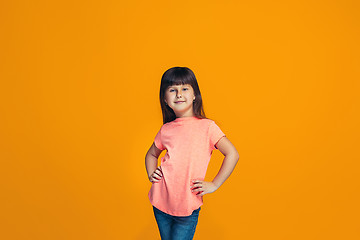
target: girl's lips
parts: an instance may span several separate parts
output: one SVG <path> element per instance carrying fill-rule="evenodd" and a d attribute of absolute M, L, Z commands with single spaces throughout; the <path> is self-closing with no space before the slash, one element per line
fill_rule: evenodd
<path fill-rule="evenodd" d="M 178 102 L 174 102 L 177 103 L 183 103 L 185 101 L 176 101 Z"/>

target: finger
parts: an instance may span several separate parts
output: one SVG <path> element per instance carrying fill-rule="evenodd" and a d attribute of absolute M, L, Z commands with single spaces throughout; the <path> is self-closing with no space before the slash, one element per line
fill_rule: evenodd
<path fill-rule="evenodd" d="M 197 183 L 197 184 L 192 185 L 193 188 L 202 187 L 202 184 Z"/>
<path fill-rule="evenodd" d="M 190 190 L 195 191 L 202 191 L 204 189 L 201 187 L 197 187 L 199 188 L 193 188 Z"/>
<path fill-rule="evenodd" d="M 158 177 L 156 178 L 163 176 L 159 174 L 161 173 L 154 172 L 153 175 L 153 176 Z"/>
<path fill-rule="evenodd" d="M 192 183 L 195 184 L 202 184 L 204 182 L 200 180 L 193 180 Z"/>
<path fill-rule="evenodd" d="M 204 190 L 201 188 L 196 188 L 198 189 L 193 189 L 192 192 L 199 192 Z"/>
<path fill-rule="evenodd" d="M 151 176 L 153 176 L 155 178 L 160 179 L 162 177 L 160 175 L 154 172 Z"/>
<path fill-rule="evenodd" d="M 201 196 L 202 196 L 206 194 L 205 192 L 202 192 L 196 195 Z"/>
<path fill-rule="evenodd" d="M 162 176 L 162 172 L 158 169 L 156 169 L 155 172 L 156 173 L 160 176 Z"/>
<path fill-rule="evenodd" d="M 157 169 L 152 173 L 154 174 L 158 174 L 156 175 L 162 176 L 162 172 Z"/>
<path fill-rule="evenodd" d="M 153 176 L 152 174 L 153 179 L 160 180 L 162 178 L 154 173 Z"/>
<path fill-rule="evenodd" d="M 159 180 L 155 178 L 152 177 L 152 182 L 159 182 Z"/>

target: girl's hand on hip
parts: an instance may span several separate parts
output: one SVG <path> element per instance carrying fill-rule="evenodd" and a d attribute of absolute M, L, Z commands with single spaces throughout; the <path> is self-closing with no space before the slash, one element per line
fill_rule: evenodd
<path fill-rule="evenodd" d="M 160 181 L 163 175 L 162 174 L 161 166 L 160 166 L 158 167 L 157 167 L 155 171 L 151 174 L 149 178 L 150 182 L 155 183 Z"/>
<path fill-rule="evenodd" d="M 193 185 L 190 188 L 193 190 L 191 191 L 198 194 L 195 195 L 202 196 L 206 194 L 211 193 L 217 190 L 218 187 L 212 182 L 210 182 L 199 180 L 194 180 L 192 181 Z"/>

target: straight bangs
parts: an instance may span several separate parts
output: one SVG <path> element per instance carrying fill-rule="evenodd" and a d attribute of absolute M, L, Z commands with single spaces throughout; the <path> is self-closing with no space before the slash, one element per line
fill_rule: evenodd
<path fill-rule="evenodd" d="M 164 76 L 163 82 L 166 87 L 172 86 L 175 85 L 183 85 L 187 84 L 192 85 L 194 81 L 193 77 L 186 71 L 175 71 L 171 73 L 173 74 L 169 74 L 166 76 Z"/>

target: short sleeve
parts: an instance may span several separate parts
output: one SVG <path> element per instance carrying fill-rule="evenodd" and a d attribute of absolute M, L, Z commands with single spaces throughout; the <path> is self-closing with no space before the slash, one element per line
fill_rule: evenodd
<path fill-rule="evenodd" d="M 164 150 L 165 149 L 162 143 L 161 134 L 162 128 L 160 128 L 160 129 L 156 135 L 154 141 L 155 146 L 159 149 L 162 150 Z"/>
<path fill-rule="evenodd" d="M 225 137 L 225 135 L 218 125 L 213 121 L 210 124 L 209 128 L 209 132 L 210 146 L 211 150 L 217 149 L 215 145 L 224 135 Z"/>

